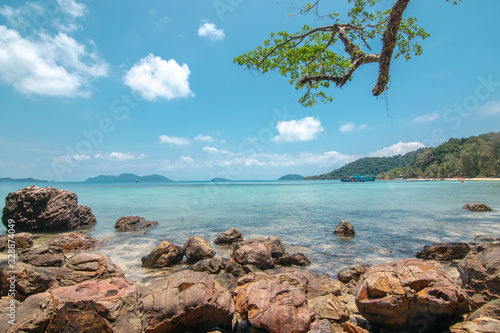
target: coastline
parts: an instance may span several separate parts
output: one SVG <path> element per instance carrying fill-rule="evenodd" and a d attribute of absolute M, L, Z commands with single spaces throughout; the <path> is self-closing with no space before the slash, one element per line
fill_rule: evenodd
<path fill-rule="evenodd" d="M 500 181 L 500 178 L 406 178 L 403 180 L 408 181 L 463 181 Z"/>

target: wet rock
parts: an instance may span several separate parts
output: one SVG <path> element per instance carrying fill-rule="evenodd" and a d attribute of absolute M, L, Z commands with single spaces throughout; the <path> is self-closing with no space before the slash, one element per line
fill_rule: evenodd
<path fill-rule="evenodd" d="M 332 324 L 329 320 L 323 319 L 325 320 L 316 320 L 312 323 L 311 324 L 309 333 L 342 333 L 343 331 L 343 327 L 338 324 Z"/>
<path fill-rule="evenodd" d="M 7 264 L 0 269 L 0 295 L 7 296 L 11 288 L 11 284 L 14 283 L 15 299 L 16 299 L 22 302 L 28 297 L 35 294 L 43 292 L 51 288 L 57 284 L 56 277 L 57 268 L 47 267 L 38 267 L 20 262 L 17 262 L 14 270 L 16 274 L 8 273 L 12 271 Z M 14 275 L 14 279 L 12 279 L 12 275 Z"/>
<path fill-rule="evenodd" d="M 361 281 L 357 292 L 356 303 L 359 312 L 368 320 L 390 329 L 400 329 L 410 326 L 415 323 L 423 323 L 430 329 L 444 325 L 445 321 L 451 318 L 460 316 L 468 311 L 468 298 L 464 291 L 459 288 L 440 263 L 433 261 L 425 261 L 417 259 L 402 259 L 397 261 L 373 266 L 366 271 Z"/>
<path fill-rule="evenodd" d="M 473 248 L 469 254 L 464 259 L 460 261 L 457 267 L 462 281 L 462 286 L 470 296 L 472 309 L 474 310 L 494 299 L 500 298 L 500 243 L 492 244 L 484 243 Z"/>
<path fill-rule="evenodd" d="M 367 268 L 366 266 L 362 265 L 357 265 L 345 269 L 338 273 L 337 278 L 340 281 L 344 283 L 348 283 L 352 280 L 357 281 L 359 281 L 360 277 L 366 272 Z"/>
<path fill-rule="evenodd" d="M 144 307 L 144 317 L 143 326 L 145 332 L 172 332 L 205 331 L 229 321 L 234 311 L 234 303 L 230 293 L 209 275 L 201 272 L 183 271 L 172 274 L 166 279 L 158 282 L 141 290 Z"/>
<path fill-rule="evenodd" d="M 77 250 L 81 251 L 90 249 L 95 247 L 98 241 L 94 238 L 90 236 L 80 233 L 70 232 L 66 233 L 58 234 L 54 239 L 49 242 L 49 245 L 54 246 L 60 247 L 65 251 L 73 251 Z"/>
<path fill-rule="evenodd" d="M 6 326 L 6 321 L 0 322 L 0 331 L 10 332 L 110 332 L 139 333 L 143 331 L 141 322 L 142 312 L 139 293 L 136 287 L 124 279 L 112 279 L 84 282 L 76 285 L 54 289 L 48 292 L 40 293 L 29 297 L 16 311 L 16 323 L 12 326 Z"/>
<path fill-rule="evenodd" d="M 424 246 L 423 251 L 416 254 L 416 257 L 421 259 L 430 260 L 447 261 L 457 259 L 462 259 L 469 253 L 470 249 L 469 245 L 465 243 L 460 243 L 456 242 L 454 243 L 436 243 L 430 246 Z"/>
<path fill-rule="evenodd" d="M 243 241 L 243 238 L 241 232 L 237 229 L 235 228 L 231 228 L 223 232 L 215 239 L 214 243 L 219 245 L 226 244 L 231 244 Z"/>
<path fill-rule="evenodd" d="M 30 264 L 34 266 L 45 267 L 60 267 L 65 263 L 67 259 L 64 253 L 62 248 L 54 246 L 42 246 L 38 247 L 27 249 L 19 253 L 19 260 L 26 263 Z"/>
<path fill-rule="evenodd" d="M 7 251 L 9 248 L 9 243 L 11 249 L 15 249 L 15 252 L 18 252 L 19 249 L 24 249 L 29 248 L 33 246 L 33 238 L 32 234 L 24 232 L 20 232 L 22 233 L 17 233 L 5 235 L 0 236 L 0 251 Z"/>
<path fill-rule="evenodd" d="M 491 211 L 492 209 L 488 206 L 486 204 L 480 203 L 467 203 L 461 208 L 467 210 L 474 212 L 482 212 Z"/>
<path fill-rule="evenodd" d="M 332 294 L 328 294 L 328 295 L 316 297 L 316 298 L 309 300 L 309 306 L 313 314 L 314 312 L 316 319 L 326 319 L 340 323 L 347 321 L 350 318 L 347 311 L 340 300 L 336 296 Z"/>
<path fill-rule="evenodd" d="M 246 244 L 238 247 L 233 253 L 233 257 L 236 262 L 242 265 L 246 265 L 250 264 L 255 266 L 260 269 L 268 269 L 274 267 L 274 262 L 269 248 L 266 244 L 259 242 L 254 242 L 252 243 Z"/>
<path fill-rule="evenodd" d="M 220 273 L 222 267 L 222 263 L 220 259 L 214 258 L 212 258 L 208 259 L 200 260 L 192 266 L 193 271 L 201 272 L 205 272 L 211 274 L 219 274 L 219 271 Z"/>
<path fill-rule="evenodd" d="M 338 225 L 333 233 L 338 236 L 345 237 L 354 237 L 355 235 L 355 231 L 353 225 L 348 222 L 343 220 L 344 221 L 340 221 L 339 225 Z"/>
<path fill-rule="evenodd" d="M 264 279 L 258 280 L 237 287 L 234 292 L 236 309 L 254 327 L 265 329 L 270 332 L 306 332 L 310 329 L 311 314 L 303 288 L 291 285 L 285 281 L 281 281 L 276 278 L 269 277 Z"/>
<path fill-rule="evenodd" d="M 86 206 L 78 205 L 78 199 L 76 194 L 66 190 L 61 190 L 50 187 L 40 188 L 35 186 L 31 186 L 9 194 L 6 198 L 5 205 L 3 212 L 2 221 L 6 227 L 9 219 L 15 220 L 15 229 L 17 232 L 26 231 L 40 231 L 67 230 L 96 225 L 96 219 L 90 208 Z"/>
<path fill-rule="evenodd" d="M 290 266 L 294 265 L 299 266 L 307 266 L 311 264 L 311 262 L 306 258 L 304 254 L 300 253 L 295 253 L 291 255 L 287 253 L 284 254 L 284 255 L 280 257 L 276 260 L 276 264 L 284 266 Z"/>
<path fill-rule="evenodd" d="M 121 269 L 117 266 L 107 257 L 100 255 L 89 253 L 84 253 L 84 252 L 75 255 L 68 260 L 65 265 L 58 270 L 56 278 L 60 286 L 68 286 L 91 280 L 102 280 L 110 278 L 124 278 L 124 274 Z"/>
<path fill-rule="evenodd" d="M 188 263 L 194 263 L 200 260 L 205 259 L 211 258 L 215 256 L 215 251 L 211 248 L 209 243 L 205 239 L 198 237 L 189 237 L 183 247 L 184 254 L 186 257 Z"/>
<path fill-rule="evenodd" d="M 480 235 L 475 237 L 472 243 L 474 244 L 477 243 L 495 243 L 500 242 L 500 235 Z"/>
<path fill-rule="evenodd" d="M 133 231 L 148 228 L 156 225 L 159 223 L 156 221 L 148 221 L 141 217 L 137 216 L 123 216 L 118 219 L 115 225 L 115 229 L 119 231 Z"/>
<path fill-rule="evenodd" d="M 183 260 L 184 253 L 181 247 L 175 245 L 167 241 L 163 241 L 158 245 L 145 257 L 141 258 L 142 263 L 142 267 L 155 268 L 160 268 L 174 265 L 179 263 Z"/>

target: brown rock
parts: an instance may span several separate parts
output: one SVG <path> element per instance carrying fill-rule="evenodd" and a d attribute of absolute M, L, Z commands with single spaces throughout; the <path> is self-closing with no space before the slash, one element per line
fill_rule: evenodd
<path fill-rule="evenodd" d="M 468 318 L 468 320 L 471 320 L 482 317 L 489 317 L 495 319 L 500 320 L 500 298 L 498 298 L 484 305 L 477 310 L 472 313 Z"/>
<path fill-rule="evenodd" d="M 234 311 L 234 303 L 230 293 L 209 275 L 201 272 L 181 271 L 171 275 L 165 280 L 156 283 L 141 290 L 145 313 L 143 323 L 145 332 L 170 332 L 205 331 L 229 321 Z"/>
<path fill-rule="evenodd" d="M 285 248 L 281 241 L 278 237 L 270 236 L 272 237 L 264 238 L 257 238 L 251 239 L 237 243 L 234 245 L 236 250 L 240 248 L 242 246 L 257 243 L 261 243 L 266 245 L 271 253 L 271 256 L 276 259 L 284 255 L 285 251 Z"/>
<path fill-rule="evenodd" d="M 200 260 L 215 257 L 215 251 L 211 248 L 209 243 L 205 239 L 198 237 L 189 237 L 183 247 L 184 254 L 186 257 L 188 263 L 194 263 Z"/>
<path fill-rule="evenodd" d="M 260 269 L 268 269 L 274 267 L 274 262 L 270 252 L 269 248 L 266 244 L 259 242 L 254 242 L 252 243 L 246 244 L 239 247 L 234 251 L 233 256 L 234 260 L 238 263 L 242 265 L 246 265 L 250 264 L 255 266 Z"/>
<path fill-rule="evenodd" d="M 311 262 L 306 258 L 304 254 L 300 253 L 295 253 L 291 255 L 287 253 L 284 254 L 284 255 L 280 257 L 276 260 L 276 264 L 284 266 L 290 266 L 294 265 L 299 266 L 307 266 L 311 264 Z"/>
<path fill-rule="evenodd" d="M 338 273 L 337 278 L 340 281 L 344 283 L 349 283 L 351 280 L 358 281 L 364 272 L 366 272 L 367 268 L 366 266 L 362 265 L 355 265 L 357 266 L 350 267 L 345 269 Z"/>
<path fill-rule="evenodd" d="M 31 296 L 16 310 L 16 324 L 6 328 L 3 320 L 0 327 L 5 332 L 110 332 L 137 333 L 142 332 L 142 326 L 141 322 L 142 312 L 139 293 L 136 287 L 125 280 L 112 278 L 100 281 L 88 281 L 76 285 L 54 289 L 50 291 Z"/>
<path fill-rule="evenodd" d="M 485 243 L 475 247 L 471 251 L 464 259 L 460 261 L 457 267 L 462 281 L 462 286 L 470 296 L 472 309 L 474 310 L 494 299 L 500 298 L 500 243 L 492 244 Z"/>
<path fill-rule="evenodd" d="M 348 322 L 347 321 L 344 325 L 344 332 L 351 333 L 369 333 L 369 331 L 360 327 L 354 325 Z"/>
<path fill-rule="evenodd" d="M 349 222 L 342 220 L 344 221 L 340 221 L 339 225 L 338 225 L 333 233 L 338 236 L 345 237 L 354 237 L 355 235 L 355 231 L 353 226 Z"/>
<path fill-rule="evenodd" d="M 42 246 L 38 247 L 27 249 L 19 253 L 19 260 L 34 266 L 47 267 L 60 267 L 65 263 L 67 259 L 63 251 L 60 247 L 52 246 Z"/>
<path fill-rule="evenodd" d="M 31 186 L 9 194 L 6 198 L 6 204 L 3 210 L 2 221 L 6 227 L 9 219 L 15 220 L 15 230 L 19 232 L 22 231 L 37 231 L 68 230 L 83 227 L 88 227 L 96 224 L 96 219 L 89 207 L 78 205 L 78 199 L 75 193 L 65 190 L 61 190 L 51 187 L 39 188 L 35 186 Z"/>
<path fill-rule="evenodd" d="M 491 211 L 492 209 L 488 206 L 486 204 L 480 203 L 467 203 L 461 208 L 474 212 L 482 212 Z"/>
<path fill-rule="evenodd" d="M 223 260 L 224 265 L 224 269 L 226 273 L 230 273 L 231 274 L 235 277 L 239 277 L 244 275 L 246 274 L 245 271 L 241 265 L 237 263 L 233 260 Z"/>
<path fill-rule="evenodd" d="M 338 324 L 333 324 L 329 321 L 325 319 L 323 320 L 315 320 L 311 325 L 309 333 L 342 333 L 343 331 L 342 327 Z"/>
<path fill-rule="evenodd" d="M 57 269 L 50 267 L 38 267 L 20 262 L 17 262 L 14 270 L 16 274 L 8 273 L 12 271 L 7 264 L 0 269 L 0 295 L 4 296 L 8 296 L 11 288 L 11 284 L 14 283 L 15 299 L 23 301 L 29 296 L 46 291 L 56 285 L 57 283 L 55 278 Z"/>
<path fill-rule="evenodd" d="M 71 232 L 67 233 L 58 234 L 54 239 L 49 242 L 49 245 L 56 246 L 61 248 L 65 251 L 83 250 L 87 250 L 93 248 L 94 248 L 97 243 L 96 239 L 90 236 L 80 233 Z"/>
<path fill-rule="evenodd" d="M 449 328 L 450 333 L 496 333 L 500 332 L 500 320 L 495 319 L 487 317 L 481 317 L 475 319 L 471 321 L 467 321 L 456 324 Z"/>
<path fill-rule="evenodd" d="M 212 258 L 208 259 L 204 259 L 199 261 L 192 266 L 193 271 L 201 272 L 205 272 L 211 274 L 218 274 L 220 273 L 222 264 L 220 259 L 215 258 Z"/>
<path fill-rule="evenodd" d="M 148 254 L 148 256 L 141 258 L 142 263 L 142 267 L 157 268 L 165 267 L 174 265 L 179 263 L 182 261 L 184 254 L 182 248 L 171 243 L 167 241 L 163 241 L 154 248 L 152 252 Z"/>
<path fill-rule="evenodd" d="M 377 265 L 370 268 L 364 274 L 357 291 L 356 304 L 361 314 L 370 321 L 391 329 L 400 329 L 424 321 L 427 328 L 439 326 L 447 319 L 464 314 L 468 311 L 467 296 L 455 283 L 445 270 L 442 265 L 434 261 L 425 261 L 417 259 L 402 259 L 391 263 Z"/>
<path fill-rule="evenodd" d="M 82 252 L 73 256 L 58 270 L 56 278 L 60 286 L 68 286 L 91 280 L 102 280 L 110 278 L 124 278 L 124 274 L 121 269 L 117 266 L 107 257 L 100 255 Z"/>
<path fill-rule="evenodd" d="M 215 239 L 214 243 L 217 244 L 231 244 L 243 241 L 243 238 L 241 233 L 238 229 L 234 228 L 231 228 L 223 232 Z"/>
<path fill-rule="evenodd" d="M 462 259 L 470 252 L 470 247 L 465 243 L 460 243 L 457 242 L 453 243 L 436 243 L 430 246 L 424 246 L 423 251 L 416 254 L 416 257 L 422 259 L 430 260 L 447 261 L 457 259 Z"/>
<path fill-rule="evenodd" d="M 314 312 L 316 319 L 326 319 L 340 323 L 347 321 L 350 318 L 347 311 L 340 300 L 332 294 L 328 294 L 328 295 L 316 297 L 316 298 L 309 300 L 309 306 L 313 314 Z"/>
<path fill-rule="evenodd" d="M 156 225 L 159 223 L 156 221 L 148 221 L 141 217 L 137 216 L 123 216 L 118 219 L 115 225 L 115 229 L 118 229 L 118 231 L 133 231 L 148 228 Z"/>
<path fill-rule="evenodd" d="M 0 251 L 7 251 L 9 248 L 9 244 L 11 249 L 15 249 L 14 251 L 17 253 L 19 249 L 24 249 L 29 248 L 33 246 L 33 238 L 32 234 L 24 232 L 20 232 L 22 233 L 17 233 L 5 235 L 0 236 Z"/>

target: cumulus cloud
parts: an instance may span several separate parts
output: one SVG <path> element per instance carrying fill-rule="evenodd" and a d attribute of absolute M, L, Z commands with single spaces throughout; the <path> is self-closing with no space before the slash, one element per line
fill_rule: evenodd
<path fill-rule="evenodd" d="M 124 161 L 133 160 L 137 158 L 129 152 L 125 153 L 117 152 L 111 152 L 113 153 L 105 154 L 95 154 L 94 157 L 100 159 L 105 159 L 111 161 Z M 140 157 L 143 158 L 144 154 L 141 154 Z"/>
<path fill-rule="evenodd" d="M 478 109 L 478 113 L 482 115 L 487 116 L 498 114 L 500 113 L 500 101 L 492 101 L 482 106 Z"/>
<path fill-rule="evenodd" d="M 412 120 L 412 123 L 416 124 L 429 123 L 433 121 L 441 118 L 441 115 L 438 113 L 431 113 L 429 114 L 425 114 L 417 117 Z"/>
<path fill-rule="evenodd" d="M 123 78 L 124 83 L 132 89 L 136 93 L 146 100 L 151 101 L 161 98 L 167 100 L 178 98 L 194 97 L 194 93 L 190 90 L 189 83 L 189 79 L 190 71 L 187 64 L 180 65 L 173 59 L 165 60 L 160 57 L 150 54 L 139 60 L 131 69 L 127 71 Z"/>
<path fill-rule="evenodd" d="M 352 132 L 356 130 L 361 130 L 368 129 L 368 126 L 365 124 L 364 123 L 358 126 L 355 124 L 351 122 L 348 122 L 339 127 L 339 131 L 345 133 L 347 133 Z"/>
<path fill-rule="evenodd" d="M 94 51 L 88 51 L 86 46 L 64 33 L 59 33 L 54 36 L 43 33 L 37 34 L 37 40 L 24 38 L 15 30 L 0 25 L 0 80 L 12 86 L 19 92 L 25 94 L 33 94 L 49 96 L 76 97 L 87 97 L 91 95 L 90 79 L 107 76 L 108 72 L 108 64 Z"/>
<path fill-rule="evenodd" d="M 389 147 L 383 148 L 377 151 L 373 152 L 368 155 L 371 157 L 386 157 L 398 155 L 403 155 L 409 152 L 425 147 L 424 143 L 418 142 L 399 142 Z"/>
<path fill-rule="evenodd" d="M 205 142 L 213 142 L 214 140 L 212 136 L 208 135 L 205 135 L 199 134 L 192 140 L 196 141 Z"/>
<path fill-rule="evenodd" d="M 81 17 L 85 15 L 86 9 L 85 5 L 81 3 L 79 3 L 73 0 L 57 0 L 57 2 L 60 7 L 62 12 L 66 13 L 75 18 L 77 17 Z"/>
<path fill-rule="evenodd" d="M 200 26 L 198 30 L 198 35 L 203 38 L 207 38 L 214 42 L 215 41 L 220 41 L 224 39 L 225 35 L 223 30 L 221 29 L 217 29 L 215 24 L 207 22 L 203 22 Z"/>
<path fill-rule="evenodd" d="M 279 133 L 279 135 L 275 136 L 272 141 L 281 143 L 286 142 L 309 141 L 316 139 L 318 135 L 324 130 L 319 119 L 312 117 L 307 117 L 297 120 L 283 121 L 279 121 L 276 126 Z"/>
<path fill-rule="evenodd" d="M 183 146 L 188 145 L 190 144 L 190 140 L 185 138 L 177 137 L 173 136 L 161 135 L 159 137 L 159 143 L 164 144 L 171 146 Z"/>
<path fill-rule="evenodd" d="M 76 154 L 72 156 L 72 159 L 79 161 L 85 160 L 89 160 L 91 157 L 87 155 L 80 154 Z"/>

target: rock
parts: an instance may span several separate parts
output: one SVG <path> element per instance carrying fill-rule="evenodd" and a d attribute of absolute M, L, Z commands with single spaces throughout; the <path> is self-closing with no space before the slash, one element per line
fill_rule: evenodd
<path fill-rule="evenodd" d="M 243 266 L 233 260 L 228 259 L 230 260 L 223 260 L 224 268 L 225 272 L 228 273 L 232 274 L 234 277 L 238 277 L 242 276 L 246 274 L 245 269 L 244 271 Z"/>
<path fill-rule="evenodd" d="M 136 287 L 124 279 L 113 278 L 100 281 L 88 281 L 76 285 L 54 289 L 50 291 L 31 296 L 16 310 L 16 324 L 5 328 L 6 321 L 0 322 L 0 330 L 7 332 L 109 332 L 138 333 L 142 332 L 142 311 L 139 293 Z"/>
<path fill-rule="evenodd" d="M 500 332 L 500 320 L 495 319 L 487 317 L 481 317 L 475 319 L 471 321 L 467 321 L 456 324 L 449 328 L 450 333 L 496 333 Z"/>
<path fill-rule="evenodd" d="M 192 266 L 193 271 L 201 272 L 205 272 L 211 274 L 218 274 L 220 273 L 222 264 L 220 259 L 214 258 L 212 258 L 208 259 L 200 260 Z"/>
<path fill-rule="evenodd" d="M 80 233 L 71 232 L 59 234 L 52 240 L 49 243 L 50 246 L 56 246 L 61 248 L 65 251 L 72 251 L 77 250 L 81 251 L 90 249 L 95 247 L 98 241 L 94 238 L 90 236 Z"/>
<path fill-rule="evenodd" d="M 257 243 L 261 243 L 266 245 L 271 253 L 271 256 L 276 259 L 284 255 L 285 251 L 285 248 L 281 241 L 278 237 L 277 237 L 272 236 L 265 239 L 263 238 L 256 238 L 241 242 L 235 244 L 235 250 L 239 249 L 242 246 Z"/>
<path fill-rule="evenodd" d="M 356 298 L 356 304 L 359 311 L 369 321 L 390 329 L 401 329 L 416 323 L 424 323 L 429 330 L 433 327 L 439 327 L 445 320 L 460 316 L 468 311 L 468 297 L 455 283 L 440 263 L 433 261 L 426 261 L 418 259 L 402 259 L 397 261 L 373 266 L 366 271 L 359 285 Z"/>
<path fill-rule="evenodd" d="M 457 267 L 462 281 L 462 286 L 470 296 L 472 309 L 475 310 L 481 306 L 494 299 L 500 298 L 500 243 L 492 244 L 485 243 L 474 247 L 468 255 L 464 259 L 460 261 Z"/>
<path fill-rule="evenodd" d="M 214 243 L 217 244 L 232 244 L 234 243 L 243 241 L 243 238 L 241 233 L 238 229 L 234 228 L 231 228 L 223 232 L 215 239 Z"/>
<path fill-rule="evenodd" d="M 110 278 L 124 278 L 124 274 L 121 269 L 117 266 L 107 257 L 95 254 L 82 252 L 73 256 L 58 270 L 56 278 L 60 286 L 68 286 L 91 280 L 102 280 Z"/>
<path fill-rule="evenodd" d="M 482 212 L 491 211 L 492 209 L 488 206 L 486 204 L 480 203 L 467 203 L 461 208 L 467 210 L 474 212 Z"/>
<path fill-rule="evenodd" d="M 306 332 L 310 329 L 311 314 L 303 288 L 290 285 L 285 281 L 281 281 L 276 278 L 269 277 L 239 286 L 234 290 L 236 310 L 255 327 L 265 329 L 270 332 Z"/>
<path fill-rule="evenodd" d="M 215 251 L 211 248 L 209 243 L 205 239 L 198 237 L 189 237 L 183 247 L 184 254 L 186 257 L 188 263 L 194 263 L 200 260 L 215 257 Z"/>
<path fill-rule="evenodd" d="M 27 249 L 19 253 L 19 260 L 34 266 L 47 267 L 60 267 L 65 263 L 67 259 L 64 253 L 62 248 L 54 246 L 42 246 L 38 247 Z"/>
<path fill-rule="evenodd" d="M 357 266 L 350 267 L 345 269 L 338 273 L 337 278 L 340 281 L 344 283 L 348 283 L 352 280 L 357 281 L 359 281 L 360 277 L 366 272 L 367 268 L 366 266 L 362 265 L 355 265 Z"/>
<path fill-rule="evenodd" d="M 482 317 L 489 317 L 495 319 L 500 320 L 500 298 L 489 302 L 481 307 L 477 310 L 472 313 L 468 318 L 468 320 L 471 320 Z"/>
<path fill-rule="evenodd" d="M 115 225 L 115 229 L 118 229 L 118 231 L 133 231 L 148 228 L 156 225 L 159 223 L 156 221 L 148 221 L 141 217 L 137 216 L 123 216 L 118 219 Z"/>
<path fill-rule="evenodd" d="M 35 186 L 31 186 L 9 194 L 6 198 L 2 219 L 3 224 L 7 227 L 9 218 L 15 221 L 15 229 L 17 232 L 26 231 L 39 231 L 68 230 L 83 227 L 89 227 L 96 224 L 96 219 L 90 208 L 86 206 L 78 205 L 78 199 L 76 194 L 66 190 L 61 190 L 50 187 L 40 188 Z"/>
<path fill-rule="evenodd" d="M 234 251 L 233 256 L 234 260 L 238 263 L 242 265 L 247 265 L 249 264 L 254 265 L 258 268 L 263 270 L 271 268 L 275 265 L 269 248 L 266 244 L 259 242 L 254 242 L 252 243 L 246 244 L 239 247 Z"/>
<path fill-rule="evenodd" d="M 338 236 L 345 237 L 354 237 L 355 235 L 355 231 L 353 225 L 346 221 L 340 221 L 339 225 L 338 225 L 333 233 Z"/>
<path fill-rule="evenodd" d="M 237 286 L 237 281 L 235 277 L 231 274 L 227 273 L 221 273 L 215 276 L 214 275 L 214 280 L 218 282 L 221 286 L 225 288 L 229 291 L 232 292 Z"/>
<path fill-rule="evenodd" d="M 460 243 L 456 242 L 454 243 L 435 243 L 430 246 L 424 246 L 423 251 L 416 254 L 416 257 L 422 259 L 430 260 L 447 261 L 457 259 L 462 259 L 469 253 L 470 249 L 469 245 L 465 243 Z"/>
<path fill-rule="evenodd" d="M 352 323 L 346 322 L 344 325 L 344 331 L 342 332 L 351 333 L 369 333 L 369 331 L 360 327 L 353 325 Z"/>
<path fill-rule="evenodd" d="M 180 263 L 182 261 L 184 254 L 182 248 L 171 243 L 167 241 L 163 241 L 158 245 L 145 257 L 141 258 L 142 263 L 142 267 L 154 268 L 158 268 L 170 266 Z"/>
<path fill-rule="evenodd" d="M 500 235 L 479 235 L 475 237 L 472 243 L 493 243 L 500 242 Z"/>
<path fill-rule="evenodd" d="M 143 326 L 145 332 L 172 332 L 205 331 L 229 321 L 234 311 L 234 303 L 230 293 L 209 275 L 201 272 L 181 271 L 171 275 L 166 279 L 158 282 L 141 290 L 144 307 L 144 315 Z"/>
<path fill-rule="evenodd" d="M 316 298 L 309 300 L 309 306 L 312 313 L 314 313 L 317 319 L 326 319 L 340 323 L 347 321 L 350 318 L 347 311 L 340 300 L 332 294 L 328 294 L 328 295 L 316 297 Z"/>
<path fill-rule="evenodd" d="M 46 291 L 57 284 L 56 277 L 57 268 L 47 267 L 38 267 L 20 262 L 17 262 L 15 270 L 15 279 L 12 279 L 11 269 L 6 265 L 0 269 L 0 295 L 7 296 L 11 288 L 11 283 L 14 282 L 15 298 L 16 299 L 22 302 L 29 296 Z"/>
<path fill-rule="evenodd" d="M 310 328 L 309 333 L 342 333 L 343 331 L 342 327 L 338 324 L 333 324 L 329 321 L 325 319 L 323 320 L 316 320 L 312 323 L 311 324 Z"/>
<path fill-rule="evenodd" d="M 307 266 L 311 264 L 311 262 L 306 258 L 304 254 L 300 253 L 295 253 L 291 255 L 287 253 L 285 253 L 285 254 L 276 260 L 276 264 L 284 266 L 289 266 L 293 265 L 300 266 Z"/>
<path fill-rule="evenodd" d="M 16 249 L 16 253 L 20 249 L 24 249 L 29 248 L 33 246 L 33 238 L 32 234 L 24 232 L 9 234 L 0 236 L 0 251 L 8 251 L 10 243 L 12 249 Z M 14 248 L 12 244 L 16 245 Z"/>

